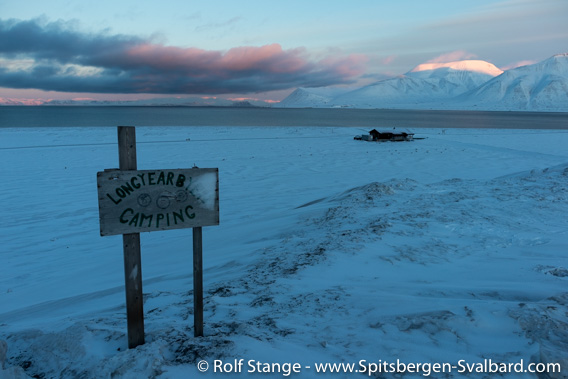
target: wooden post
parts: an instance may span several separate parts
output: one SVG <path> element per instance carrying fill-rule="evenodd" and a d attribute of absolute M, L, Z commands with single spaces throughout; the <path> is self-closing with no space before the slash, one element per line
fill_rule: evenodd
<path fill-rule="evenodd" d="M 202 254 L 202 227 L 193 227 L 193 276 L 194 298 L 194 336 L 196 337 L 203 336 L 203 297 Z"/>
<path fill-rule="evenodd" d="M 144 326 L 143 303 L 142 278 L 141 265 L 140 242 L 140 233 L 132 233 L 123 235 L 124 267 L 125 273 L 125 284 L 127 315 L 128 347 L 131 348 L 144 344 Z M 135 127 L 127 126 L 118 126 L 119 170 L 136 170 L 137 168 Z"/>

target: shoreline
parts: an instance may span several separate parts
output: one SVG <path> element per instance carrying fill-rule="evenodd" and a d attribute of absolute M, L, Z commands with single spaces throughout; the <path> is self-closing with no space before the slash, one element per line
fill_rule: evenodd
<path fill-rule="evenodd" d="M 0 128 L 15 127 L 112 127 L 120 125 L 147 126 L 203 126 L 238 127 L 242 126 L 261 127 L 354 127 L 377 128 L 418 128 L 451 129 L 455 128 L 494 129 L 568 130 L 568 112 L 481 111 L 372 109 L 329 109 L 307 108 L 244 108 L 222 107 L 141 107 L 119 106 L 65 106 L 35 107 L 5 106 L 0 108 Z"/>

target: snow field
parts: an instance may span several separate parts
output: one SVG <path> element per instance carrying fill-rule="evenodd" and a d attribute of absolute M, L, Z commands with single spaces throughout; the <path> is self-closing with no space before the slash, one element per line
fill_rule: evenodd
<path fill-rule="evenodd" d="M 115 128 L 0 129 L 0 157 L 3 161 L 1 198 L 5 211 L 0 228 L 0 337 L 8 346 L 4 375 L 42 375 L 46 377 L 162 377 L 215 376 L 197 372 L 197 361 L 252 359 L 263 362 L 299 363 L 395 360 L 410 362 L 478 362 L 486 358 L 504 362 L 565 361 L 567 321 L 567 235 L 568 135 L 565 131 L 445 129 L 415 129 L 416 137 L 428 137 L 414 142 L 372 143 L 351 140 L 360 130 L 349 128 L 146 127 L 137 129 L 139 169 L 219 167 L 221 225 L 204 229 L 205 338 L 194 339 L 192 328 L 191 230 L 180 230 L 142 234 L 142 253 L 147 344 L 127 350 L 121 237 L 99 237 L 95 172 L 118 166 Z M 316 374 L 304 369 L 299 376 L 310 377 Z"/>

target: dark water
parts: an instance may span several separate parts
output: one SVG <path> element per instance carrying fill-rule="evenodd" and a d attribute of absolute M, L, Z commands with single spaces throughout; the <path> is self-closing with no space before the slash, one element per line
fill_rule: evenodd
<path fill-rule="evenodd" d="M 447 128 L 564 129 L 568 129 L 568 113 L 512 112 L 404 110 L 326 109 L 235 108 L 184 107 L 44 107 L 0 107 L 0 127 L 50 127 L 91 126 L 279 126 L 330 126 L 363 127 Z"/>

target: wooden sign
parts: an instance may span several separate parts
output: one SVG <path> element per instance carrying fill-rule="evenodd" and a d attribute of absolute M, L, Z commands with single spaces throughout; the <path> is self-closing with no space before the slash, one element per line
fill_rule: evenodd
<path fill-rule="evenodd" d="M 142 277 L 140 246 L 140 232 L 187 228 L 193 228 L 194 331 L 195 337 L 203 336 L 203 293 L 202 226 L 219 225 L 219 185 L 218 168 L 154 170 L 139 171 L 137 168 L 135 128 L 130 126 L 117 127 L 119 158 L 119 169 L 107 170 L 97 173 L 100 226 L 101 236 L 123 234 L 123 243 L 126 303 L 128 331 L 128 347 L 134 348 L 145 343 L 144 329 Z"/>
<path fill-rule="evenodd" d="M 209 226 L 219 224 L 219 184 L 217 168 L 193 168 L 189 169 L 155 170 L 109 170 L 97 173 L 97 179 L 101 236 Z"/>

